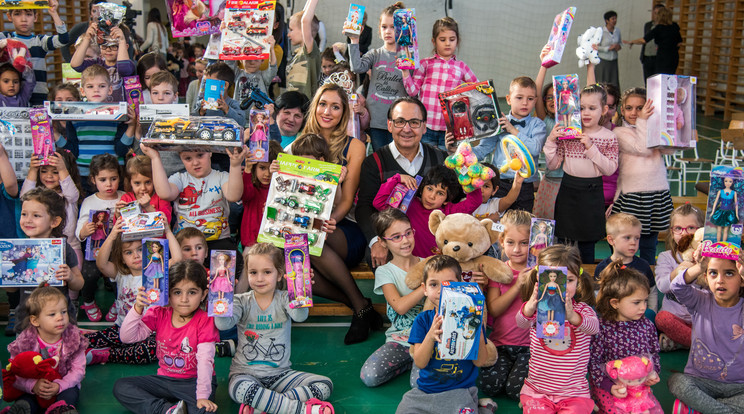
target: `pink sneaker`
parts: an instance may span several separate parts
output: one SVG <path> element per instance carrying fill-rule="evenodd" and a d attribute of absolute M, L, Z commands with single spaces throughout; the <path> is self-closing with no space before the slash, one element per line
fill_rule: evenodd
<path fill-rule="evenodd" d="M 86 364 L 88 365 L 101 364 L 105 364 L 108 360 L 110 356 L 110 348 L 94 349 L 91 348 L 86 351 Z"/>
<path fill-rule="evenodd" d="M 675 399 L 675 400 L 672 413 L 675 414 L 700 414 L 699 412 L 692 409 L 687 406 L 683 402 L 678 399 Z"/>
<path fill-rule="evenodd" d="M 88 305 L 84 304 L 79 307 L 84 310 L 88 318 L 92 322 L 97 322 L 101 320 L 103 316 L 101 311 L 99 307 L 94 303 Z"/>
<path fill-rule="evenodd" d="M 105 317 L 105 320 L 109 322 L 115 322 L 118 316 L 118 309 L 116 305 L 116 302 L 113 303 Z"/>

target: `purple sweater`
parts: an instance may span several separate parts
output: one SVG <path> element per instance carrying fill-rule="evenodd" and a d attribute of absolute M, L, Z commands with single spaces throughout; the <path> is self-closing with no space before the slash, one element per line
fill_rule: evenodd
<path fill-rule="evenodd" d="M 29 106 L 29 101 L 36 84 L 36 78 L 33 70 L 25 70 L 23 74 L 21 89 L 15 96 L 7 96 L 0 94 L 0 106 L 5 107 L 25 107 Z"/>

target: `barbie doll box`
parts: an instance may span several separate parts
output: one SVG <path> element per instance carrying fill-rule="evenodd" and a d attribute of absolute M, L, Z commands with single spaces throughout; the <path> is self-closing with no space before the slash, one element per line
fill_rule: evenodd
<path fill-rule="evenodd" d="M 556 124 L 560 125 L 560 129 L 561 135 L 558 139 L 567 139 L 574 138 L 582 132 L 580 105 L 580 97 L 579 78 L 577 74 L 570 74 L 568 75 L 559 75 L 553 76 L 553 85 L 555 106 L 556 110 L 555 115 Z"/>
<path fill-rule="evenodd" d="M 452 90 L 438 94 L 440 103 L 447 128 L 453 132 L 456 141 L 471 141 L 494 136 L 501 133 L 502 129 L 498 121 L 501 113 L 492 80 L 460 85 Z"/>
<path fill-rule="evenodd" d="M 548 45 L 550 49 L 547 55 L 542 60 L 542 66 L 548 68 L 560 63 L 565 47 L 576 10 L 576 7 L 569 7 L 555 17 L 547 45 Z"/>
<path fill-rule="evenodd" d="M 566 316 L 565 306 L 566 296 L 567 274 L 567 267 L 553 266 L 538 266 L 538 300 L 536 320 L 536 337 L 541 338 L 562 339 L 564 336 Z"/>
<path fill-rule="evenodd" d="M 44 108 L 32 108 L 28 110 L 31 128 L 31 134 L 33 145 L 33 154 L 39 158 L 40 165 L 49 165 L 49 157 L 55 154 L 55 147 L 51 121 L 48 114 Z"/>
<path fill-rule="evenodd" d="M 164 234 L 166 222 L 164 215 L 160 212 L 142 212 L 137 201 L 128 204 L 120 210 L 121 218 L 125 223 L 122 229 L 123 231 L 121 235 L 122 241 L 127 241 L 138 240 L 151 237 L 159 237 Z"/>
<path fill-rule="evenodd" d="M 442 359 L 469 360 L 477 360 L 480 337 L 483 333 L 483 318 L 485 307 L 485 297 L 477 283 L 454 282 L 442 281 L 438 314 L 443 315 L 442 334 L 442 340 L 439 344 L 439 352 Z"/>
<path fill-rule="evenodd" d="M 269 141 L 270 137 L 269 130 L 269 124 L 270 114 L 267 109 L 259 109 L 251 108 L 249 114 L 249 129 L 250 133 L 248 147 L 252 154 L 250 161 L 261 162 L 268 162 L 269 158 Z"/>
<path fill-rule="evenodd" d="M 711 172 L 710 188 L 705 219 L 704 234 L 702 245 L 702 256 L 713 257 L 734 260 L 738 259 L 741 247 L 744 212 L 744 172 L 740 167 L 714 166 Z"/>
<path fill-rule="evenodd" d="M 55 277 L 56 271 L 60 265 L 65 263 L 65 239 L 2 239 L 0 243 L 0 267 L 2 274 L 0 281 L 0 287 L 37 287 L 42 282 L 46 282 L 51 286 L 62 286 L 63 282 Z"/>
<path fill-rule="evenodd" d="M 81 102 L 45 101 L 44 105 L 51 119 L 56 120 L 84 120 L 107 121 L 124 121 L 128 119 L 127 114 L 127 102 Z"/>
<path fill-rule="evenodd" d="M 149 239 L 147 238 L 142 240 L 142 261 L 143 265 L 142 269 L 143 283 L 146 295 L 153 305 L 164 306 L 168 304 L 168 285 L 169 253 L 169 244 L 167 239 L 161 239 L 157 238 Z"/>
<path fill-rule="evenodd" d="M 420 66 L 416 22 L 415 9 L 397 9 L 393 15 L 393 21 L 395 33 L 396 47 L 396 67 L 401 70 L 406 69 L 415 69 Z"/>
<path fill-rule="evenodd" d="M 109 234 L 111 221 L 111 212 L 107 210 L 89 210 L 89 223 L 93 223 L 95 227 L 93 233 L 89 235 L 86 241 L 85 254 L 85 260 L 90 261 L 95 261 L 98 253 L 102 245 Z"/>
<path fill-rule="evenodd" d="M 696 146 L 696 77 L 660 74 L 647 78 L 647 98 L 653 101 L 654 111 L 647 121 L 647 147 L 688 148 Z"/>
<path fill-rule="evenodd" d="M 285 234 L 285 260 L 287 287 L 290 301 L 289 306 L 292 308 L 313 307 L 312 290 L 312 283 L 310 271 L 310 260 L 307 234 Z"/>
<path fill-rule="evenodd" d="M 229 250 L 212 250 L 210 256 L 209 288 L 208 301 L 208 316 L 218 316 L 229 317 L 233 315 L 233 302 L 235 281 L 236 257 L 236 252 Z"/>

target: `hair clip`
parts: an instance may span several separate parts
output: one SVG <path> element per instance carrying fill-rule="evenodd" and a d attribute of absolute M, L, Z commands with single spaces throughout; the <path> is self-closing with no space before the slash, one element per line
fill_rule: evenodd
<path fill-rule="evenodd" d="M 42 287 L 48 287 L 50 286 L 48 282 L 47 283 L 46 281 L 42 283 L 41 286 Z"/>
<path fill-rule="evenodd" d="M 619 268 L 622 270 L 626 269 L 628 267 L 625 265 L 623 265 Z"/>
<path fill-rule="evenodd" d="M 584 271 L 583 267 L 580 267 L 579 276 L 583 275 Z"/>

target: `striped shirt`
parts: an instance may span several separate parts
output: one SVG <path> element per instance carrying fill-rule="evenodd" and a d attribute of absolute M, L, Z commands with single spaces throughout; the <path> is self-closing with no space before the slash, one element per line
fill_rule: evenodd
<path fill-rule="evenodd" d="M 67 139 L 61 137 L 56 146 L 68 149 L 77 156 L 77 163 L 81 176 L 85 177 L 89 176 L 89 166 L 93 156 L 106 153 L 116 154 L 120 165 L 124 165 L 124 158 L 133 142 L 133 138 L 125 135 L 128 124 L 111 121 L 67 121 Z"/>
<path fill-rule="evenodd" d="M 34 73 L 36 78 L 36 84 L 31 97 L 30 103 L 32 106 L 37 105 L 42 105 L 48 96 L 46 54 L 67 44 L 69 40 L 66 24 L 63 23 L 55 26 L 58 35 L 36 35 L 32 34 L 27 36 L 19 35 L 15 32 L 0 32 L 0 39 L 12 38 L 21 41 L 28 47 L 30 55 L 29 61 L 33 64 Z"/>
<path fill-rule="evenodd" d="M 529 319 L 523 314 L 524 306 L 516 315 L 517 326 L 524 329 L 530 329 L 530 359 L 528 376 L 520 393 L 532 396 L 547 396 L 555 402 L 566 398 L 575 397 L 590 398 L 589 384 L 587 380 L 588 364 L 590 357 L 591 336 L 599 332 L 599 322 L 595 312 L 590 306 L 584 303 L 573 301 L 574 311 L 583 318 L 580 326 L 574 327 L 566 320 L 566 337 L 561 340 L 552 340 L 557 342 L 555 346 L 548 348 L 545 343 L 551 341 L 537 338 L 536 333 L 536 313 Z"/>

